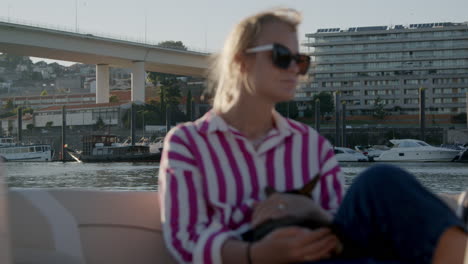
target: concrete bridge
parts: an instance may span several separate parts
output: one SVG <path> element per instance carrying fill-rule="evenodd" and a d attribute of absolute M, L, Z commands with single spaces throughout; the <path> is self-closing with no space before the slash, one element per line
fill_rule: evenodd
<path fill-rule="evenodd" d="M 90 34 L 82 34 L 64 31 L 4 22 L 0 22 L 0 52 L 51 59 L 70 61 L 96 65 L 96 103 L 104 103 L 109 102 L 109 67 L 130 68 L 132 73 L 132 101 L 145 102 L 145 71 L 149 71 L 194 76 L 202 76 L 207 68 L 209 54 L 205 53 L 165 48 L 152 45 L 101 37 Z"/>

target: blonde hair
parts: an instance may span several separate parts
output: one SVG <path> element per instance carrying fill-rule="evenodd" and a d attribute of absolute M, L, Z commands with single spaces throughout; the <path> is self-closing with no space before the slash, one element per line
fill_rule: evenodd
<path fill-rule="evenodd" d="M 297 10 L 286 8 L 278 8 L 265 11 L 246 18 L 236 25 L 227 38 L 222 52 L 212 58 L 213 60 L 209 74 L 208 83 L 210 93 L 214 92 L 213 107 L 215 111 L 225 112 L 236 102 L 243 87 L 251 90 L 246 77 L 241 71 L 241 65 L 238 60 L 238 56 L 243 54 L 245 50 L 254 45 L 262 31 L 263 25 L 275 22 L 284 23 L 291 26 L 295 32 L 302 19 L 301 15 Z"/>

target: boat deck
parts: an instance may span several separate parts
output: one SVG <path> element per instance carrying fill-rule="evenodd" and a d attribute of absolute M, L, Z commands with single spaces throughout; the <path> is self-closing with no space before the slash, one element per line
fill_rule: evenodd
<path fill-rule="evenodd" d="M 13 257 L 14 263 L 37 263 L 41 264 L 68 263 L 76 264 L 80 263 L 97 264 L 107 263 L 120 264 L 129 263 L 150 264 L 161 263 L 170 264 L 175 262 L 164 245 L 160 220 L 159 199 L 158 193 L 153 191 L 108 191 L 74 190 L 20 189 L 9 190 L 9 218 Z M 448 194 L 441 196 L 452 208 L 456 207 L 457 196 Z"/>

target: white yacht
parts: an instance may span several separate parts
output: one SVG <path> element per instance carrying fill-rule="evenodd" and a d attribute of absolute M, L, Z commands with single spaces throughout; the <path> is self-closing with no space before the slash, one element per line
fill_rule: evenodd
<path fill-rule="evenodd" d="M 150 150 L 150 153 L 162 153 L 162 151 L 164 143 L 164 137 L 158 137 L 152 141 L 151 142 L 149 138 L 143 137 L 136 143 L 136 145 L 149 146 Z"/>
<path fill-rule="evenodd" d="M 53 151 L 50 145 L 46 144 L 37 144 L 23 145 L 15 143 L 14 138 L 8 138 L 0 138 L 0 156 L 3 160 L 8 161 L 52 161 Z"/>
<path fill-rule="evenodd" d="M 336 159 L 340 162 L 340 161 L 345 162 L 352 162 L 369 161 L 368 157 L 367 157 L 363 154 L 359 152 L 349 148 L 339 147 L 334 147 L 334 151 Z"/>
<path fill-rule="evenodd" d="M 390 148 L 384 145 L 372 145 L 374 146 L 369 145 L 367 146 L 355 146 L 355 150 L 363 154 L 369 158 L 369 160 L 373 160 L 377 157 L 378 157 L 385 151 L 389 150 Z"/>
<path fill-rule="evenodd" d="M 375 158 L 376 161 L 419 161 L 428 162 L 447 161 L 451 161 L 458 155 L 460 151 L 446 148 L 435 147 L 430 145 L 425 142 L 420 140 L 410 139 L 394 139 L 389 141 L 394 145 L 390 150 L 383 152 L 380 156 Z"/>

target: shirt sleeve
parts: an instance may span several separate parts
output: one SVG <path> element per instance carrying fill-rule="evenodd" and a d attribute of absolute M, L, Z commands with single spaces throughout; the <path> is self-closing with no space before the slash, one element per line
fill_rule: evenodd
<path fill-rule="evenodd" d="M 340 167 L 336 159 L 334 154 L 334 150 L 331 144 L 323 136 L 319 136 L 319 152 L 318 150 L 320 173 L 321 177 L 320 184 L 320 202 L 322 207 L 330 213 L 335 214 L 343 198 L 344 186 L 344 178 Z"/>
<path fill-rule="evenodd" d="M 187 127 L 181 126 L 174 129 L 166 136 L 159 171 L 159 190 L 161 201 L 161 216 L 164 238 L 166 244 L 169 250 L 179 263 L 221 263 L 221 248 L 226 239 L 233 236 L 228 228 L 223 225 L 221 220 L 213 213 L 213 209 L 209 207 L 204 194 L 206 190 L 203 186 L 202 176 L 198 164 L 194 138 Z"/>

